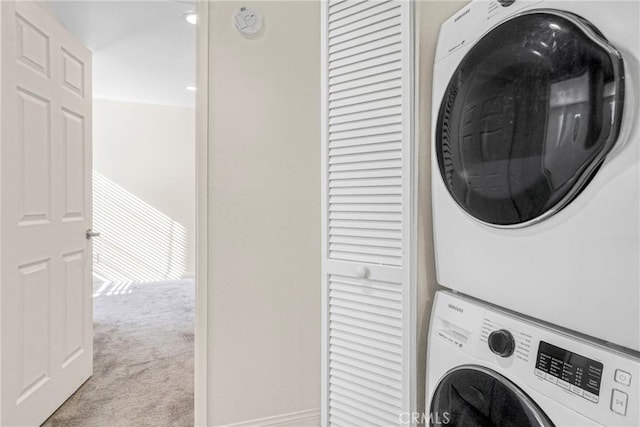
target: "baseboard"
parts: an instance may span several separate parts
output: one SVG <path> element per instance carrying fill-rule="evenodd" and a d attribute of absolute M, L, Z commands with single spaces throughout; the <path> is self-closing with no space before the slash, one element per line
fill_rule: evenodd
<path fill-rule="evenodd" d="M 226 425 L 225 427 L 306 427 L 316 427 L 320 426 L 320 409 L 313 409 L 302 411 L 257 419 L 236 423 Z"/>

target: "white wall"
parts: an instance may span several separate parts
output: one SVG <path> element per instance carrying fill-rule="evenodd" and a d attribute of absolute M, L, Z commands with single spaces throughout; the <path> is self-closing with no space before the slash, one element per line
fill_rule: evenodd
<path fill-rule="evenodd" d="M 453 0 L 446 1 L 424 0 L 417 2 L 416 8 L 417 46 L 416 46 L 418 69 L 416 74 L 418 78 L 418 116 L 419 126 L 417 143 L 419 147 L 419 178 L 418 261 L 418 335 L 417 339 L 418 351 L 417 359 L 418 373 L 418 410 L 423 413 L 425 402 L 425 387 L 427 336 L 433 298 L 438 286 L 435 276 L 435 264 L 433 240 L 431 196 L 431 147 L 432 81 L 435 52 L 438 34 L 441 24 L 469 2 Z"/>
<path fill-rule="evenodd" d="M 195 172 L 195 109 L 191 108 L 99 100 L 94 100 L 93 121 L 93 158 L 95 175 L 94 184 L 94 227 L 103 234 L 94 244 L 94 259 L 100 258 L 95 270 L 110 275 L 110 280 L 137 280 L 171 278 L 194 273 Z"/>
<path fill-rule="evenodd" d="M 210 3 L 210 73 L 209 206 L 208 371 L 208 421 L 210 425 L 222 425 L 301 411 L 318 410 L 320 403 L 320 153 L 319 2 L 216 2 Z M 241 6 L 260 7 L 264 15 L 264 33 L 256 39 L 244 39 L 232 25 L 232 14 Z"/>

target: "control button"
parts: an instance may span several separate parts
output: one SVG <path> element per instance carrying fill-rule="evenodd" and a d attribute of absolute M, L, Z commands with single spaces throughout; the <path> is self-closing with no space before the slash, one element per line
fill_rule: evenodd
<path fill-rule="evenodd" d="M 546 374 L 545 379 L 550 382 L 554 384 L 558 383 L 557 382 L 557 378 L 554 376 L 550 374 Z"/>
<path fill-rule="evenodd" d="M 611 402 L 611 410 L 616 413 L 624 416 L 626 415 L 627 407 L 628 395 L 620 390 L 613 389 L 612 393 Z"/>
<path fill-rule="evenodd" d="M 615 372 L 615 381 L 626 386 L 630 386 L 631 382 L 631 375 L 623 370 L 617 369 Z"/>
<path fill-rule="evenodd" d="M 515 1 L 516 0 L 498 0 L 499 3 L 504 7 L 508 7 L 512 5 Z"/>
<path fill-rule="evenodd" d="M 583 392 L 583 397 L 588 400 L 595 403 L 598 403 L 599 399 L 598 396 L 586 391 Z"/>
<path fill-rule="evenodd" d="M 571 389 L 570 388 L 570 384 L 567 382 L 559 379 L 557 382 L 558 385 L 563 388 L 567 390 Z"/>
<path fill-rule="evenodd" d="M 570 391 L 575 394 L 579 396 L 582 396 L 583 394 L 583 390 L 580 388 L 574 385 L 571 385 L 570 387 Z"/>
<path fill-rule="evenodd" d="M 508 357 L 512 355 L 514 351 L 515 347 L 515 341 L 512 334 L 508 330 L 502 329 L 500 330 L 494 331 L 489 335 L 488 340 L 488 344 L 491 351 L 496 354 L 502 357 Z"/>
<path fill-rule="evenodd" d="M 541 378 L 545 378 L 545 373 L 539 369 L 535 368 L 534 371 L 535 375 Z"/>

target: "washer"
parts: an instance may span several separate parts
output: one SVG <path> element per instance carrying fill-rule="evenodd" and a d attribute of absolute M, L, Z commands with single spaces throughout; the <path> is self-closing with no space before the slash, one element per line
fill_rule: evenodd
<path fill-rule="evenodd" d="M 432 180 L 437 277 L 441 285 L 498 305 L 579 332 L 640 351 L 640 133 L 638 129 L 640 26 L 640 4 L 636 1 L 475 1 L 445 22 L 441 28 L 434 65 Z"/>
<path fill-rule="evenodd" d="M 433 425 L 466 426 L 582 426 L 640 426 L 640 360 L 636 354 L 629 354 L 530 320 L 469 298 L 442 291 L 436 294 L 429 332 L 427 363 L 427 394 L 425 419 Z"/>

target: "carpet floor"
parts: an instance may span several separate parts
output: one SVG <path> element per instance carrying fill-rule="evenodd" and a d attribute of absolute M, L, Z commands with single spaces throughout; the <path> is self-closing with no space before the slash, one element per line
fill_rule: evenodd
<path fill-rule="evenodd" d="M 195 289 L 193 280 L 172 281 L 135 284 L 94 284 L 94 372 L 92 377 L 53 414 L 43 425 L 49 427 L 90 427 L 115 426 L 119 427 L 174 426 L 193 426 L 193 399 L 194 345 L 193 340 L 194 296 Z"/>

